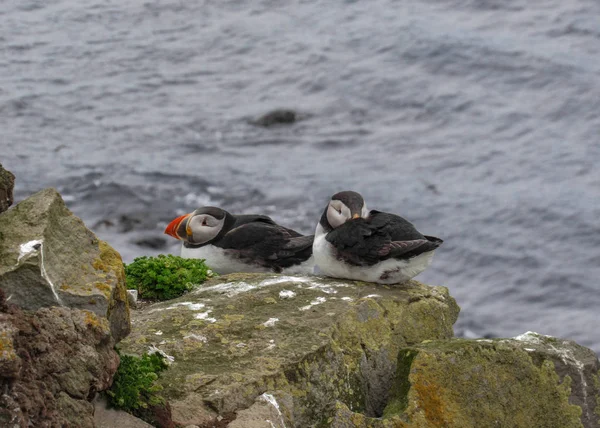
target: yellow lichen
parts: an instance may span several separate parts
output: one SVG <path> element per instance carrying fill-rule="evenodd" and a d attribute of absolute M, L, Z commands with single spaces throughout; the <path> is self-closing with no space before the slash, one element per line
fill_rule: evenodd
<path fill-rule="evenodd" d="M 414 384 L 416 400 L 418 400 L 416 405 L 422 409 L 428 422 L 435 426 L 447 426 L 452 424 L 452 420 L 446 418 L 451 416 L 446 414 L 442 397 L 441 387 L 432 382 L 425 380 L 422 382 L 418 382 Z"/>
<path fill-rule="evenodd" d="M 103 282 L 94 282 L 94 287 L 98 290 L 108 299 L 109 299 L 112 291 L 112 287 L 109 285 Z"/>
<path fill-rule="evenodd" d="M 6 353 L 13 358 L 15 358 L 10 355 L 14 354 L 13 343 L 12 337 L 10 336 L 5 332 L 0 332 L 0 352 Z"/>
<path fill-rule="evenodd" d="M 245 316 L 242 314 L 225 314 L 223 318 L 227 321 L 231 322 L 240 321 L 244 320 Z"/>
<path fill-rule="evenodd" d="M 100 254 L 92 264 L 94 268 L 108 274 L 106 281 L 101 283 L 96 283 L 96 288 L 102 292 L 108 300 L 107 317 L 110 320 L 112 333 L 118 340 L 128 334 L 130 329 L 130 321 L 129 302 L 127 296 L 124 267 L 120 254 L 105 242 L 100 240 L 97 242 Z M 114 286 L 108 285 L 116 281 Z"/>
<path fill-rule="evenodd" d="M 95 269 L 107 273 L 114 273 L 116 276 L 118 281 L 125 281 L 125 274 L 122 259 L 118 252 L 105 242 L 106 241 L 98 240 L 98 247 L 100 251 L 99 255 L 92 264 Z"/>
<path fill-rule="evenodd" d="M 98 317 L 95 313 L 87 310 L 83 310 L 85 315 L 84 319 L 85 325 L 94 329 L 102 330 L 107 329 L 108 325 L 107 324 L 107 319 Z"/>
<path fill-rule="evenodd" d="M 539 368 L 528 353 L 500 342 L 482 342 L 462 340 L 428 342 L 401 352 L 398 362 L 397 387 L 384 414 L 389 417 L 402 415 L 417 427 L 424 426 L 464 427 L 491 426 L 493 421 L 502 420 L 504 426 L 550 428 L 573 428 L 580 427 L 581 408 L 569 403 L 571 379 L 566 375 L 561 383 L 551 361 L 545 359 Z"/>

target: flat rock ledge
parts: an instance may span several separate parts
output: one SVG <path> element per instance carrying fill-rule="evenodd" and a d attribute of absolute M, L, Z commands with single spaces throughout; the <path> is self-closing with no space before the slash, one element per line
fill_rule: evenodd
<path fill-rule="evenodd" d="M 8 301 L 26 310 L 34 311 L 44 307 L 61 306 L 90 311 L 109 320 L 111 332 L 117 341 L 127 335 L 130 329 L 129 310 L 123 265 L 120 255 L 106 243 L 98 239 L 66 206 L 56 190 L 49 188 L 35 194 L 0 214 L 0 290 L 4 291 Z"/>
<path fill-rule="evenodd" d="M 339 403 L 352 411 L 371 417 L 380 417 L 387 405 L 400 350 L 427 340 L 450 339 L 453 334 L 452 328 L 460 309 L 445 287 L 432 287 L 413 281 L 400 286 L 387 286 L 314 277 L 297 277 L 260 274 L 232 274 L 206 282 L 202 287 L 178 299 L 152 305 L 132 313 L 132 333 L 119 345 L 123 352 L 139 355 L 155 347 L 173 358 L 172 366 L 160 377 L 163 393 L 170 405 L 174 425 L 208 427 L 228 421 L 231 428 L 328 426 L 336 414 Z"/>

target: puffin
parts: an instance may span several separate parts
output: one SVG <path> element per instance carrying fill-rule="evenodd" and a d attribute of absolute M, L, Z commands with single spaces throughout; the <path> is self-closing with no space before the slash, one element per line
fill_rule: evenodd
<path fill-rule="evenodd" d="M 328 276 L 384 284 L 402 283 L 414 277 L 426 269 L 431 262 L 435 250 L 444 242 L 436 237 L 424 235 L 417 231 L 414 225 L 398 215 L 368 209 L 362 196 L 355 191 L 342 191 L 332 196 L 324 211 L 316 228 L 313 246 L 314 260 L 320 272 Z"/>
<path fill-rule="evenodd" d="M 270 272 L 292 274 L 312 274 L 314 270 L 314 259 L 312 255 L 312 247 L 314 235 L 305 236 L 293 230 L 280 225 L 266 215 L 233 215 L 221 208 L 209 206 L 203 206 L 192 212 L 175 218 L 165 229 L 165 233 L 182 241 L 181 257 L 187 258 L 204 259 L 209 267 L 218 274 L 225 274 L 237 272 Z"/>

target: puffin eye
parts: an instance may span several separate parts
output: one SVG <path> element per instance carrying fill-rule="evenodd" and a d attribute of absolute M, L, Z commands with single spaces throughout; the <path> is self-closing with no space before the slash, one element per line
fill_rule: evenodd
<path fill-rule="evenodd" d="M 337 213 L 341 215 L 342 214 L 342 210 L 339 208 L 336 209 L 337 212 L 339 212 Z"/>
<path fill-rule="evenodd" d="M 202 226 L 207 226 L 207 220 L 205 217 L 202 222 Z"/>

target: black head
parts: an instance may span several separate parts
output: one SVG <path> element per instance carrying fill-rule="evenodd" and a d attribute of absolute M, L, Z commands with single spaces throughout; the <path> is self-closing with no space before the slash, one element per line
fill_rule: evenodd
<path fill-rule="evenodd" d="M 197 209 L 191 214 L 194 215 L 198 215 L 205 214 L 210 216 L 216 219 L 221 220 L 225 218 L 229 213 L 221 208 L 209 206 L 205 206 Z"/>
<path fill-rule="evenodd" d="M 369 213 L 363 198 L 359 193 L 351 191 L 344 191 L 336 193 L 332 196 L 321 218 L 320 223 L 323 228 L 328 232 L 340 226 L 349 220 L 359 218 L 366 218 Z"/>
<path fill-rule="evenodd" d="M 165 233 L 183 241 L 185 246 L 201 246 L 209 244 L 218 240 L 226 233 L 230 230 L 235 222 L 235 218 L 229 213 L 221 208 L 208 206 L 198 208 L 194 212 L 176 218 L 167 228 Z"/>

